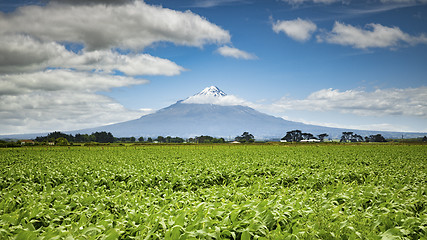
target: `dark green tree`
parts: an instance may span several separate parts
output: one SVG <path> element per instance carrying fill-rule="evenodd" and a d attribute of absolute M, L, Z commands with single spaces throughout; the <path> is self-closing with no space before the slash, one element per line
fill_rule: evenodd
<path fill-rule="evenodd" d="M 238 141 L 244 143 L 251 143 L 255 141 L 254 136 L 248 132 L 245 132 L 240 136 L 235 137 L 235 141 Z"/>
<path fill-rule="evenodd" d="M 55 141 L 55 145 L 61 146 L 65 146 L 69 145 L 69 143 L 67 139 L 63 137 L 59 137 L 61 138 L 57 138 Z"/>
<path fill-rule="evenodd" d="M 165 143 L 166 141 L 166 140 L 163 136 L 159 136 L 154 140 L 160 143 Z"/>
<path fill-rule="evenodd" d="M 74 138 L 70 133 L 70 135 L 62 133 L 63 132 L 56 131 L 55 132 L 49 133 L 47 136 L 43 137 L 38 137 L 35 139 L 37 142 L 41 142 L 48 141 L 55 142 L 55 140 L 59 138 L 63 138 L 67 139 L 68 142 L 74 142 Z"/>
<path fill-rule="evenodd" d="M 386 140 L 381 134 L 378 134 L 374 135 L 370 135 L 370 136 L 365 138 L 366 142 L 386 142 Z"/>
<path fill-rule="evenodd" d="M 288 131 L 284 137 L 280 140 L 286 140 L 288 142 L 300 142 L 303 138 L 301 130 L 291 130 L 293 131 Z"/>
<path fill-rule="evenodd" d="M 355 134 L 352 132 L 342 132 L 342 136 L 341 137 L 340 142 L 363 142 L 364 138 L 361 135 Z"/>
<path fill-rule="evenodd" d="M 321 142 L 323 142 L 325 137 L 328 137 L 329 135 L 325 133 L 321 134 L 319 134 L 318 137 Z"/>
<path fill-rule="evenodd" d="M 306 140 L 315 139 L 314 135 L 310 133 L 302 133 L 302 136 L 304 140 Z"/>
<path fill-rule="evenodd" d="M 115 139 L 113 135 L 109 132 L 101 131 L 103 132 L 96 132 L 91 134 L 95 137 L 95 141 L 101 143 L 113 143 Z"/>
<path fill-rule="evenodd" d="M 351 140 L 351 138 L 353 134 L 353 132 L 342 132 L 342 136 L 341 137 L 340 142 L 350 142 Z"/>

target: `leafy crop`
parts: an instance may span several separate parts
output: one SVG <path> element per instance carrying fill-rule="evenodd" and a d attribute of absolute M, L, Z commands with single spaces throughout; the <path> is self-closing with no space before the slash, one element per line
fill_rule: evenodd
<path fill-rule="evenodd" d="M 426 194 L 427 178 L 427 146 L 383 145 L 312 145 L 302 146 L 278 145 L 230 146 L 183 145 L 171 146 L 44 148 L 1 149 L 0 154 L 0 239 L 316 239 L 427 239 L 427 198 Z"/>

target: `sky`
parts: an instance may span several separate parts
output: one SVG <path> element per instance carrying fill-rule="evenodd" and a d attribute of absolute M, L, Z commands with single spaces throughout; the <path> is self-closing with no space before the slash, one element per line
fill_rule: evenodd
<path fill-rule="evenodd" d="M 223 104 L 249 106 L 259 111 L 289 120 L 324 126 L 371 130 L 427 132 L 427 0 L 179 0 L 151 0 L 141 1 L 119 0 L 0 0 L 0 134 L 15 134 L 75 130 L 131 120 L 156 111 L 195 94 L 210 86 L 216 86 L 229 95 Z"/>

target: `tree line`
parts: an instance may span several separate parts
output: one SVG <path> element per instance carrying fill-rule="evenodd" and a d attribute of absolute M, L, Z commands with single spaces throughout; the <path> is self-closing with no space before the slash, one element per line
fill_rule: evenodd
<path fill-rule="evenodd" d="M 193 143 L 224 143 L 227 141 L 223 138 L 217 138 L 210 136 L 205 135 L 197 136 L 193 138 L 184 139 L 179 137 L 175 137 L 167 136 L 168 137 L 158 136 L 157 138 L 153 138 L 149 137 L 146 140 L 144 137 L 140 137 L 137 139 L 134 137 L 114 137 L 112 133 L 103 131 L 99 132 L 95 132 L 91 134 L 77 134 L 73 136 L 72 134 L 67 134 L 57 131 L 50 133 L 46 136 L 42 136 L 36 137 L 35 142 L 43 144 L 47 144 L 52 143 L 56 145 L 68 145 L 71 143 L 89 143 L 93 142 L 102 143 L 123 143 L 128 142 L 133 143 L 137 142 L 154 143 L 182 143 L 186 142 Z M 254 136 L 248 132 L 244 132 L 242 135 L 235 137 L 235 141 L 238 141 L 244 143 L 250 143 L 255 141 Z"/>
<path fill-rule="evenodd" d="M 327 133 L 319 134 L 316 138 L 313 134 L 309 133 L 304 133 L 300 130 L 291 130 L 293 131 L 288 131 L 285 136 L 280 140 L 283 140 L 289 142 L 300 142 L 304 140 L 318 140 L 322 143 L 325 139 L 325 138 L 329 136 Z M 353 132 L 342 132 L 342 135 L 340 139 L 340 142 L 386 142 L 386 139 L 380 134 L 372 135 L 363 137 L 360 135 L 356 134 Z"/>
<path fill-rule="evenodd" d="M 169 136 L 165 137 L 161 136 L 154 138 L 148 137 L 146 140 L 143 136 L 138 138 L 132 137 L 114 137 L 112 133 L 103 131 L 90 134 L 77 134 L 73 136 L 72 134 L 67 134 L 57 131 L 50 133 L 46 136 L 41 136 L 36 138 L 35 141 L 38 144 L 68 145 L 74 143 L 127 143 L 125 142 L 134 143 L 138 142 L 141 143 L 185 143 L 185 142 L 192 143 L 223 143 L 228 142 L 223 138 L 216 138 L 211 136 L 203 135 L 192 138 L 185 139 L 178 137 L 173 137 Z M 316 136 L 310 133 L 306 133 L 299 130 L 286 131 L 286 135 L 280 140 L 288 142 L 297 142 L 314 140 L 322 142 L 329 136 L 327 133 L 323 133 Z M 380 134 L 372 135 L 363 137 L 353 132 L 342 132 L 340 142 L 386 142 L 386 139 Z M 243 134 L 235 137 L 234 140 L 241 143 L 251 143 L 255 142 L 254 136 L 248 132 L 244 132 Z M 15 143 L 4 141 L 0 141 L 0 147 L 12 147 L 21 146 L 20 142 Z M 427 137 L 422 138 L 422 142 L 427 142 Z"/>

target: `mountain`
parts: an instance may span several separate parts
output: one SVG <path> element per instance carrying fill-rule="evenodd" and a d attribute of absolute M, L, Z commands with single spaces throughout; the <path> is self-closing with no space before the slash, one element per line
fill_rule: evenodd
<path fill-rule="evenodd" d="M 315 135 L 326 133 L 333 138 L 339 138 L 343 131 L 352 131 L 360 135 L 365 136 L 381 133 L 385 137 L 401 138 L 402 133 L 396 132 L 386 132 L 331 128 L 313 125 L 309 125 L 297 122 L 289 121 L 259 112 L 249 107 L 240 105 L 220 105 L 230 97 L 216 86 L 212 86 L 206 88 L 199 93 L 178 102 L 170 106 L 153 113 L 134 120 L 100 127 L 69 132 L 73 134 L 78 133 L 85 133 L 89 134 L 98 131 L 105 131 L 110 132 L 117 137 L 142 136 L 146 137 L 169 136 L 176 136 L 186 138 L 204 135 L 232 139 L 246 131 L 254 135 L 256 139 L 277 139 L 283 137 L 287 131 L 298 129 Z M 405 133 L 406 138 L 410 135 L 414 137 L 422 136 L 419 134 L 415 134 Z"/>
<path fill-rule="evenodd" d="M 193 96 L 207 96 L 220 97 L 228 95 L 226 94 L 221 90 L 217 87 L 215 86 L 211 86 L 206 88 L 199 93 Z"/>
<path fill-rule="evenodd" d="M 259 112 L 249 107 L 240 105 L 230 105 L 230 100 L 236 99 L 228 95 L 215 86 L 211 86 L 203 90 L 199 93 L 179 101 L 168 107 L 161 109 L 154 113 L 146 115 L 134 120 L 94 128 L 64 132 L 70 134 L 85 133 L 90 134 L 94 132 L 101 131 L 111 132 L 116 137 L 122 137 L 139 136 L 156 138 L 158 136 L 167 136 L 187 138 L 203 135 L 207 135 L 215 137 L 223 137 L 226 139 L 233 139 L 244 132 L 248 132 L 254 135 L 256 139 L 278 139 L 284 136 L 287 131 L 298 129 L 315 135 L 326 133 L 332 138 L 339 138 L 344 131 L 351 131 L 363 136 L 367 136 L 380 133 L 387 138 L 399 138 L 404 134 L 405 138 L 422 137 L 426 133 L 411 133 L 357 130 L 348 129 L 332 128 L 305 124 L 286 120 Z M 47 134 L 32 134 L 14 135 L 16 139 L 31 138 L 48 135 Z M 13 138 L 12 136 L 2 136 L 2 138 L 8 137 Z"/>

